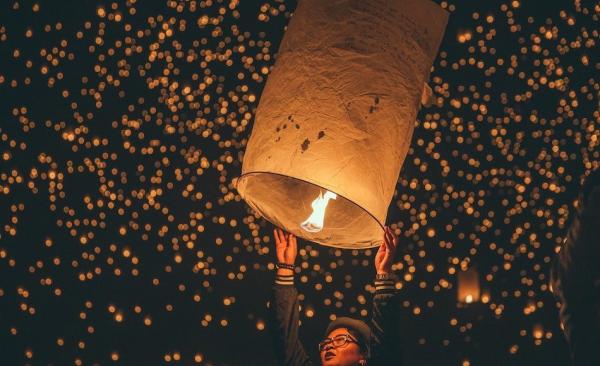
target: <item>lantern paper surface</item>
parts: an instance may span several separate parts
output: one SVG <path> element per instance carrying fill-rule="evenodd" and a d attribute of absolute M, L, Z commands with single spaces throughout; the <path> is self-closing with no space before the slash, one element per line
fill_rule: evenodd
<path fill-rule="evenodd" d="M 276 225 L 296 235 L 321 244 L 343 248 L 369 248 L 381 243 L 388 207 L 393 196 L 400 170 L 409 146 L 422 94 L 447 21 L 447 13 L 433 2 L 421 0 L 326 0 L 301 0 L 289 24 L 277 55 L 277 59 L 263 91 L 243 161 L 242 174 L 234 183 L 240 194 L 255 211 Z M 328 201 L 322 230 L 313 232 L 305 231 L 300 225 L 311 215 L 313 200 L 329 191 L 338 196 Z"/>

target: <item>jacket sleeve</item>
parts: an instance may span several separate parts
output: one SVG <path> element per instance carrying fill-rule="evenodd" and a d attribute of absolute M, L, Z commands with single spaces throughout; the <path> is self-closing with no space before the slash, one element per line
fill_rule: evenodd
<path fill-rule="evenodd" d="M 311 366 L 312 364 L 302 344 L 299 339 L 299 307 L 298 294 L 293 282 L 293 276 L 277 276 L 273 288 L 272 297 L 269 306 L 269 312 L 270 328 L 272 333 L 275 351 L 277 357 L 278 365 L 291 366 Z"/>
<path fill-rule="evenodd" d="M 600 236 L 600 185 L 591 196 L 588 202 L 581 201 L 561 249 L 554 259 L 551 270 L 551 283 L 554 294 L 561 304 L 559 315 L 575 366 L 600 365 L 600 354 L 597 349 L 600 342 L 600 272 L 600 246 L 597 241 Z"/>
<path fill-rule="evenodd" d="M 372 332 L 371 339 L 370 353 L 371 359 L 370 364 L 383 365 L 393 365 L 397 366 L 402 365 L 402 352 L 399 327 L 399 311 L 397 291 L 395 285 L 397 281 L 397 277 L 392 274 L 383 279 L 375 279 L 375 291 L 372 308 L 372 315 L 370 327 Z"/>

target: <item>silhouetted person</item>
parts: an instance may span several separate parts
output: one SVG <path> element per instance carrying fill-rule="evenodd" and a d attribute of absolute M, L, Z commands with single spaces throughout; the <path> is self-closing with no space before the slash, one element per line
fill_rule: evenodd
<path fill-rule="evenodd" d="M 397 241 L 390 229 L 386 227 L 384 239 L 375 257 L 375 266 L 377 273 L 370 321 L 368 325 L 361 320 L 345 317 L 336 318 L 326 329 L 325 338 L 319 342 L 312 342 L 318 346 L 321 366 L 402 365 L 397 317 L 399 310 L 396 299 L 396 276 L 392 273 L 391 268 L 397 245 Z M 295 236 L 278 229 L 274 231 L 278 264 L 273 294 L 269 307 L 271 327 L 273 333 L 279 365 L 293 366 L 300 365 L 306 366 L 313 365 L 298 337 L 299 319 L 299 309 L 298 294 L 294 284 L 294 264 L 297 252 L 297 242 Z"/>
<path fill-rule="evenodd" d="M 579 194 L 576 211 L 562 248 L 555 258 L 551 273 L 551 281 L 554 294 L 562 302 L 559 315 L 564 328 L 564 334 L 569 344 L 571 356 L 575 366 L 600 366 L 600 168 L 588 176 Z"/>

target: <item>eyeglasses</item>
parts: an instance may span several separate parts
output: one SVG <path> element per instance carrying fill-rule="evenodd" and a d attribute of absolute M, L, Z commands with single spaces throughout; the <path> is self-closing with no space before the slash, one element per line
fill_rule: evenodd
<path fill-rule="evenodd" d="M 343 335 L 338 335 L 332 338 L 326 338 L 318 344 L 318 348 L 319 352 L 321 352 L 325 349 L 327 345 L 332 344 L 334 348 L 342 347 L 349 343 L 349 342 L 358 343 L 357 340 L 352 337 L 348 334 L 341 334 Z"/>

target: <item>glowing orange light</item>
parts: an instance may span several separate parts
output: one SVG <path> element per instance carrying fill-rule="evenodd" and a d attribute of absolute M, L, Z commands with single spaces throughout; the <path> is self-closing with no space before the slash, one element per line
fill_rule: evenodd
<path fill-rule="evenodd" d="M 302 223 L 301 226 L 305 231 L 310 232 L 320 232 L 323 228 L 325 212 L 330 199 L 337 199 L 337 194 L 333 193 L 327 190 L 324 196 L 320 190 L 318 197 L 311 203 L 313 211 L 309 218 Z"/>

